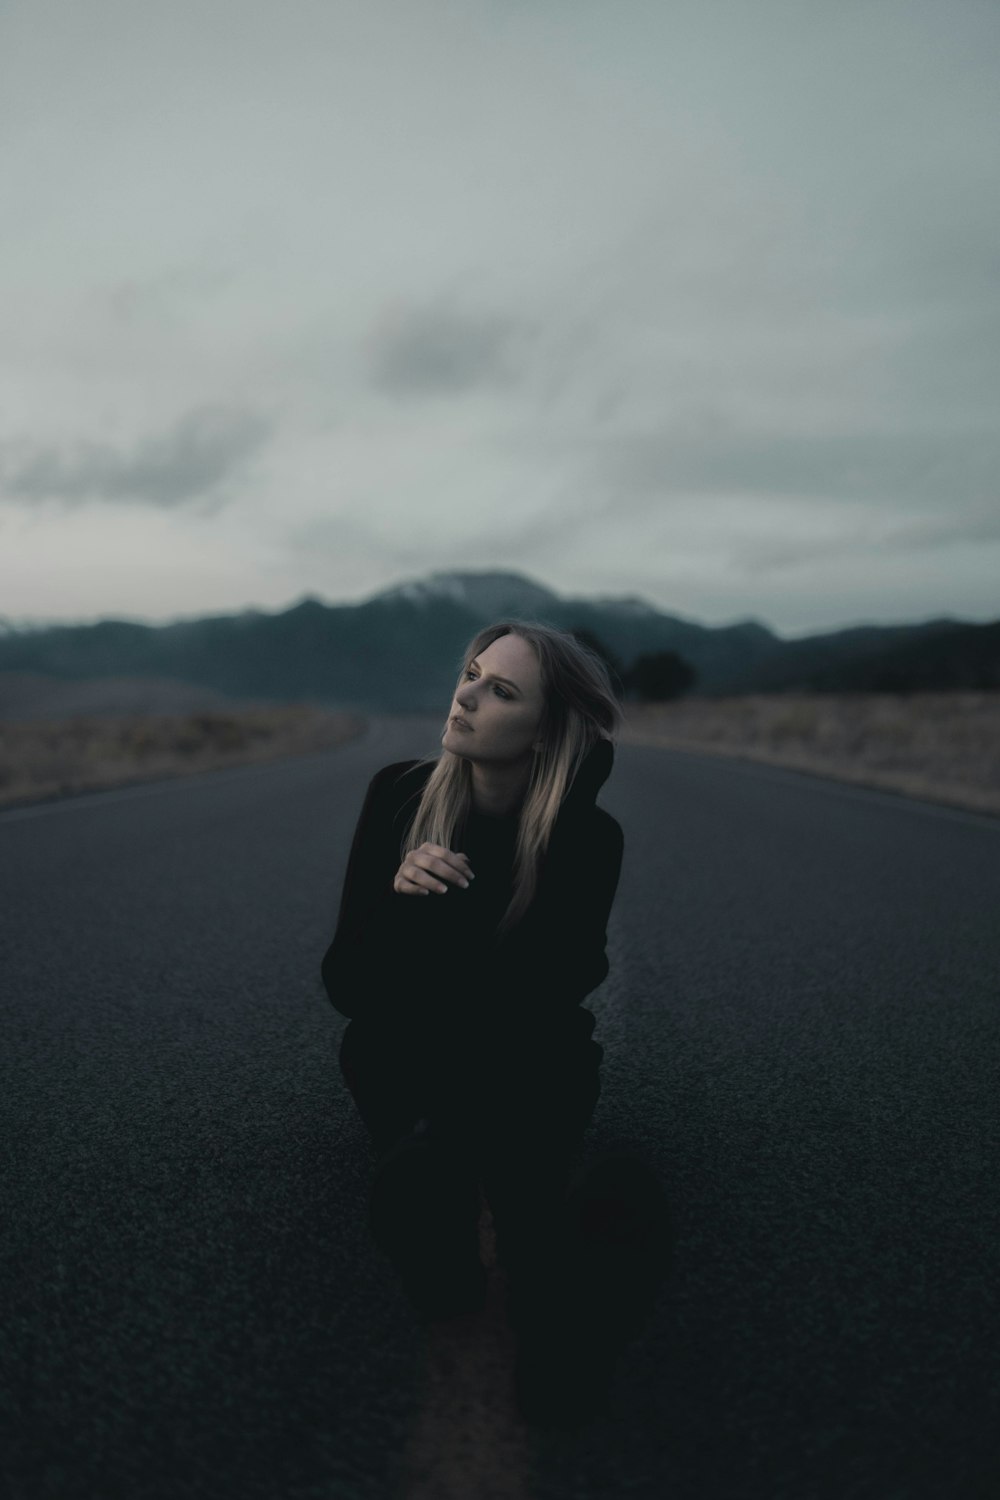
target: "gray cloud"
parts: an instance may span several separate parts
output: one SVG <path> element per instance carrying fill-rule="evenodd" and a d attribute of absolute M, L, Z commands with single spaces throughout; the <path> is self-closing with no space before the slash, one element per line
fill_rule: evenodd
<path fill-rule="evenodd" d="M 1000 215 L 993 134 L 1000 40 L 1000 8 L 977 0 L 885 0 L 877 6 L 757 5 L 517 5 L 443 0 L 368 0 L 363 7 L 224 3 L 238 17 L 240 72 L 232 73 L 231 27 L 207 28 L 196 0 L 135 9 L 135 24 L 119 25 L 120 0 L 90 0 L 87 25 L 51 27 L 46 6 L 11 0 L 0 193 L 10 209 L 0 252 L 3 283 L 21 289 L 2 314 L 0 492 L 7 509 L 0 583 L 13 611 L 54 610 L 65 567 L 94 607 L 192 611 L 345 586 L 352 594 L 406 571 L 486 563 L 536 569 L 564 593 L 593 581 L 693 613 L 749 611 L 790 627 L 960 603 L 996 614 L 1000 380 Z M 154 525 L 153 547 L 141 523 L 119 535 L 122 506 Z M 199 524 L 207 509 L 229 505 L 220 526 Z"/>
<path fill-rule="evenodd" d="M 942 547 L 979 542 L 988 544 L 1000 541 L 1000 504 L 993 507 L 963 514 L 951 511 L 940 517 L 906 521 L 890 526 L 885 533 L 885 540 L 911 551 L 926 549 L 935 551 Z"/>
<path fill-rule="evenodd" d="M 820 558 L 825 564 L 836 558 L 889 557 L 921 552 L 938 553 L 944 548 L 980 543 L 990 545 L 1000 541 L 1000 511 L 981 510 L 964 516 L 950 511 L 946 516 L 905 520 L 898 523 L 884 522 L 875 514 L 862 518 L 855 529 L 833 536 L 824 536 L 821 541 L 767 537 L 741 540 L 731 547 L 732 558 L 743 573 L 750 576 L 813 565 Z"/>
<path fill-rule="evenodd" d="M 353 564 L 357 559 L 401 569 L 421 566 L 426 560 L 420 547 L 402 542 L 378 523 L 368 524 L 353 515 L 329 514 L 285 526 L 281 533 L 281 544 L 293 555 L 335 559 L 350 558 Z"/>
<path fill-rule="evenodd" d="M 517 376 L 516 345 L 526 330 L 517 320 L 498 316 L 476 316 L 441 306 L 409 310 L 384 318 L 370 338 L 369 357 L 374 386 L 389 394 L 405 397 L 444 394 L 458 394 L 483 385 L 509 385 Z"/>
<path fill-rule="evenodd" d="M 171 268 L 158 275 L 143 278 L 131 277 L 116 280 L 99 294 L 111 317 L 124 325 L 134 325 L 146 321 L 179 324 L 184 318 L 195 315 L 206 301 L 210 301 L 236 281 L 236 273 L 233 269 L 193 264 Z"/>
<path fill-rule="evenodd" d="M 996 503 L 1000 468 L 1000 438 L 993 429 L 968 432 L 848 432 L 844 434 L 805 436 L 789 432 L 757 436 L 738 434 L 721 429 L 694 438 L 663 432 L 628 434 L 600 440 L 594 459 L 597 474 L 620 495 L 623 510 L 635 514 L 647 511 L 650 500 L 680 492 L 774 495 L 891 502 L 907 505 Z"/>
<path fill-rule="evenodd" d="M 73 504 L 92 498 L 133 501 L 167 508 L 203 497 L 264 443 L 271 430 L 270 422 L 254 412 L 209 403 L 188 412 L 162 435 L 139 442 L 129 453 L 104 442 L 84 441 L 62 448 L 55 445 L 8 444 L 0 460 L 4 496 L 18 500 L 60 499 Z"/>

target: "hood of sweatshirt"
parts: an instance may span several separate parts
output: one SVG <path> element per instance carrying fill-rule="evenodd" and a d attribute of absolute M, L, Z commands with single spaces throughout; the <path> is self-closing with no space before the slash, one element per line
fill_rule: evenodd
<path fill-rule="evenodd" d="M 614 746 L 612 740 L 601 737 L 589 749 L 578 768 L 576 775 L 562 802 L 560 816 L 565 808 L 575 812 L 594 805 L 597 794 L 609 777 L 614 761 Z"/>
<path fill-rule="evenodd" d="M 564 865 L 586 857 L 595 822 L 608 816 L 605 810 L 596 807 L 597 795 L 609 777 L 614 761 L 614 743 L 603 736 L 591 745 L 580 764 L 573 780 L 560 805 L 549 841 L 547 863 Z"/>
<path fill-rule="evenodd" d="M 595 806 L 597 794 L 608 779 L 614 764 L 614 746 L 612 741 L 602 737 L 593 743 L 585 755 L 568 790 L 564 795 L 557 816 L 557 826 L 572 824 L 584 813 Z M 498 817 L 491 815 L 478 815 L 473 812 L 470 816 L 478 823 L 516 828 L 518 813 L 514 812 Z"/>

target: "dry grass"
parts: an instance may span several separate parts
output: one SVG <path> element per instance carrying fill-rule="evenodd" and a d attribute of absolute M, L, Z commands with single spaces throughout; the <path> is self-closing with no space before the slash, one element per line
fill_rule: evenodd
<path fill-rule="evenodd" d="M 661 705 L 627 704 L 622 743 L 651 744 L 743 757 L 984 812 L 1000 813 L 1000 693 L 973 692 L 941 694 L 751 695 L 712 700 L 695 698 Z M 0 722 L 0 805 L 12 805 L 114 786 L 272 760 L 332 748 L 356 737 L 367 725 L 362 715 L 326 711 L 309 703 L 169 713 L 76 714 L 66 718 Z"/>
<path fill-rule="evenodd" d="M 977 692 L 893 694 L 760 694 L 714 699 L 690 699 L 655 705 L 626 704 L 627 723 L 621 737 L 623 743 L 654 744 L 746 758 L 903 793 L 972 810 L 1000 813 L 1000 692 Z"/>
<path fill-rule="evenodd" d="M 361 714 L 328 712 L 306 703 L 286 706 L 170 714 L 82 714 L 63 719 L 0 722 L 0 806 L 36 801 L 97 789 L 267 761 L 332 748 L 359 736 L 368 723 Z"/>

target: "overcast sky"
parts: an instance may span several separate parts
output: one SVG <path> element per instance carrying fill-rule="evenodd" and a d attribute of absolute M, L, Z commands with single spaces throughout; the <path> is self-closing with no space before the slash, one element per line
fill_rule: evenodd
<path fill-rule="evenodd" d="M 1000 618 L 1000 131 L 1000 9 L 995 0 L 789 0 L 222 0 L 6 0 L 0 13 L 0 614 L 11 618 L 151 620 L 290 605 L 306 594 L 346 602 L 436 569 L 517 569 L 562 593 L 632 596 L 711 625 L 753 616 L 786 636 L 866 622 Z"/>

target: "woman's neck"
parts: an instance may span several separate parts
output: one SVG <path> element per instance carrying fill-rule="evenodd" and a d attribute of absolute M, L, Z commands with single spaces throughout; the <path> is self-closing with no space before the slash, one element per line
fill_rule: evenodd
<path fill-rule="evenodd" d="M 472 806 L 475 812 L 488 817 L 502 818 L 517 814 L 522 807 L 530 780 L 531 768 L 520 765 L 500 768 L 494 767 L 486 768 L 472 764 Z"/>

